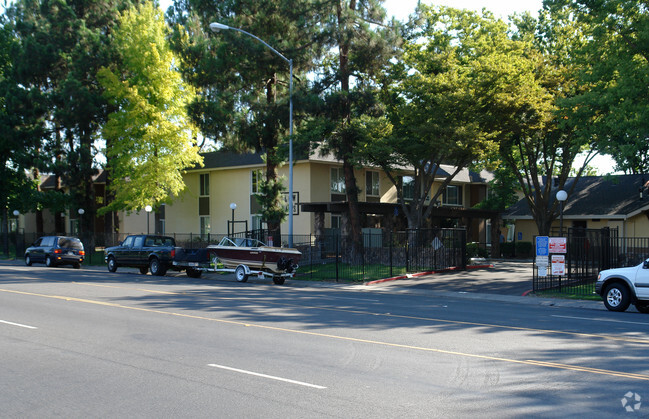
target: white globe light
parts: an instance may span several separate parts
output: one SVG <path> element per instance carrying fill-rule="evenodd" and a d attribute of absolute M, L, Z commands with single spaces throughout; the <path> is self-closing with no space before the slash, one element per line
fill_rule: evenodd
<path fill-rule="evenodd" d="M 566 200 L 568 195 L 567 196 L 567 192 L 563 190 L 559 190 L 556 195 L 556 199 L 559 201 L 563 201 L 562 202 Z"/>
<path fill-rule="evenodd" d="M 152 211 L 152 206 L 148 205 L 145 206 L 145 211 L 148 213 Z"/>

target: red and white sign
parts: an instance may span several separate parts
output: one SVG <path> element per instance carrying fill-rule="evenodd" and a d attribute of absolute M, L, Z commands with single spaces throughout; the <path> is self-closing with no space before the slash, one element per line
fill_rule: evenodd
<path fill-rule="evenodd" d="M 566 253 L 567 251 L 567 238 L 563 237 L 549 237 L 549 252 L 550 254 L 555 253 Z"/>
<path fill-rule="evenodd" d="M 561 255 L 552 255 L 551 260 L 552 271 L 552 275 L 557 275 L 561 276 L 565 275 L 565 256 Z"/>

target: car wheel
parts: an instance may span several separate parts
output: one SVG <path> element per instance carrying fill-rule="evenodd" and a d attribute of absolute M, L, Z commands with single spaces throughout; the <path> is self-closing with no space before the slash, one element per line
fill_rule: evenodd
<path fill-rule="evenodd" d="M 635 303 L 635 307 L 639 313 L 649 314 L 649 302 L 645 301 L 641 301 L 643 302 L 637 302 Z"/>
<path fill-rule="evenodd" d="M 115 258 L 112 256 L 110 256 L 107 261 L 107 267 L 109 272 L 116 272 L 117 268 L 117 264 Z"/>
<path fill-rule="evenodd" d="M 32 262 L 30 257 L 28 253 L 26 256 L 25 254 L 25 262 L 26 266 L 32 266 Z"/>
<path fill-rule="evenodd" d="M 627 286 L 621 283 L 613 283 L 607 287 L 604 296 L 604 303 L 607 309 L 611 311 L 622 312 L 626 310 L 629 307 L 631 298 L 629 290 Z"/>
<path fill-rule="evenodd" d="M 191 278 L 200 278 L 202 274 L 202 271 L 196 269 L 190 268 L 189 267 L 186 271 L 187 276 Z"/>
<path fill-rule="evenodd" d="M 273 282 L 278 285 L 283 285 L 285 282 L 285 277 L 279 276 L 273 276 Z"/>
<path fill-rule="evenodd" d="M 245 282 L 248 280 L 248 276 L 245 269 L 242 265 L 239 265 L 235 270 L 235 277 L 238 282 Z"/>
<path fill-rule="evenodd" d="M 74 269 L 79 269 L 81 268 L 81 264 L 79 263 L 74 263 L 73 266 Z"/>
<path fill-rule="evenodd" d="M 155 257 L 150 260 L 149 268 L 152 275 L 159 276 L 164 276 L 166 272 L 166 271 L 160 262 L 158 258 Z"/>
<path fill-rule="evenodd" d="M 49 267 L 54 267 L 55 265 L 55 263 L 51 256 L 47 256 L 45 262 L 46 266 Z"/>
<path fill-rule="evenodd" d="M 139 270 L 140 274 L 145 275 L 146 275 L 148 271 L 148 267 L 140 267 Z"/>

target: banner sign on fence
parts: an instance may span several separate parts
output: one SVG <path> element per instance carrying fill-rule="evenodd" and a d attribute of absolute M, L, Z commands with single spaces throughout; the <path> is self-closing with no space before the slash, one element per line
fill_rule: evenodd
<path fill-rule="evenodd" d="M 549 252 L 552 253 L 567 253 L 567 238 L 565 237 L 549 237 Z"/>
<path fill-rule="evenodd" d="M 563 255 L 552 255 L 552 275 L 557 275 L 561 276 L 565 275 L 565 256 Z"/>
<path fill-rule="evenodd" d="M 537 236 L 536 239 L 536 256 L 548 256 L 549 254 L 549 238 L 546 236 Z"/>

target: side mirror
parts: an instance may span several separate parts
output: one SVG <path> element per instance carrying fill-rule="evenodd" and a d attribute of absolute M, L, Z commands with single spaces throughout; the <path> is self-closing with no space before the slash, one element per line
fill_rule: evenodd
<path fill-rule="evenodd" d="M 649 269 L 649 259 L 647 260 L 645 260 L 643 264 L 643 269 Z"/>

